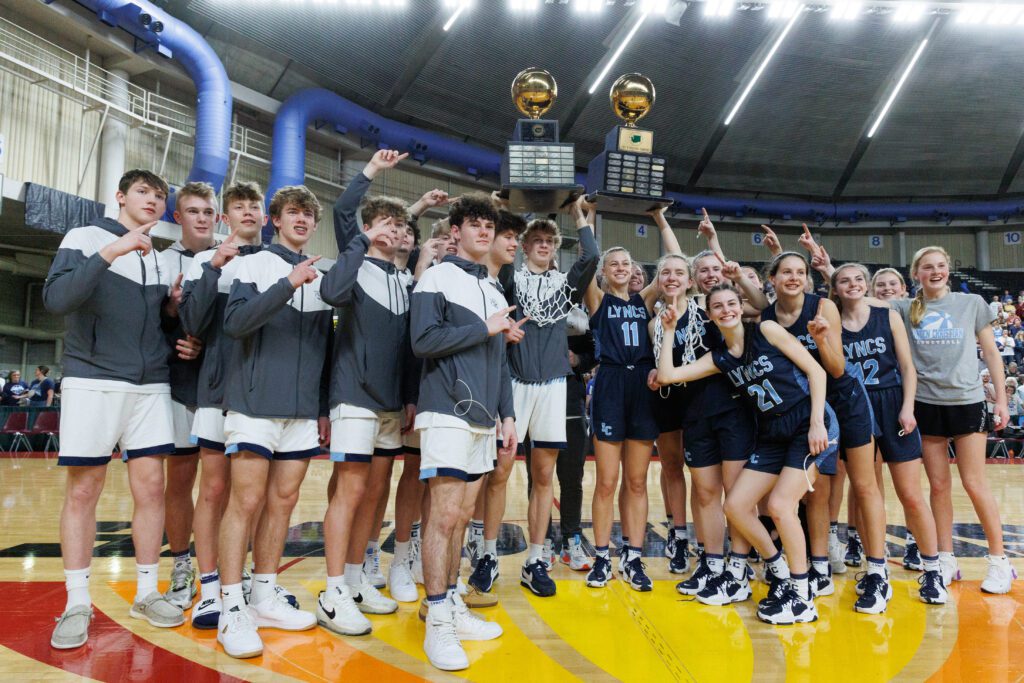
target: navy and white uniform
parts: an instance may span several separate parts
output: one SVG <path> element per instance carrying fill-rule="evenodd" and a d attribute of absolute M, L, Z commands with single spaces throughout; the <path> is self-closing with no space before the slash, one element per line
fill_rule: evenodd
<path fill-rule="evenodd" d="M 235 340 L 224 333 L 224 313 L 232 283 L 243 258 L 260 251 L 263 245 L 240 245 L 238 255 L 221 268 L 214 267 L 210 262 L 216 250 L 207 250 L 195 256 L 183 281 L 183 289 L 179 312 L 182 326 L 185 332 L 203 340 L 203 350 L 197 383 L 196 413 L 192 425 L 190 440 L 199 447 L 223 452 L 225 448 L 224 435 L 224 390 L 226 382 L 226 366 L 232 356 Z"/>
<path fill-rule="evenodd" d="M 916 427 L 911 433 L 900 436 L 902 429 L 898 418 L 903 405 L 903 386 L 890 323 L 890 309 L 871 305 L 868 319 L 863 328 L 855 332 L 844 328 L 842 332 L 843 351 L 847 361 L 856 368 L 865 387 L 872 406 L 877 429 L 877 445 L 885 462 L 903 462 L 920 458 L 922 451 L 920 432 Z"/>
<path fill-rule="evenodd" d="M 870 443 L 875 431 L 874 419 L 866 391 L 855 369 L 847 362 L 844 374 L 837 378 L 828 375 L 828 401 L 835 411 L 841 423 L 840 438 L 840 449 L 856 448 Z M 814 294 L 805 294 L 802 310 L 792 325 L 785 329 L 799 340 L 817 361 L 821 362 L 820 353 L 815 341 L 807 329 L 807 325 L 817 314 L 822 297 Z M 760 319 L 777 321 L 776 301 L 762 312 Z M 827 475 L 835 472 L 822 471 Z"/>
<path fill-rule="evenodd" d="M 611 294 L 605 293 L 597 310 L 590 318 L 590 326 L 594 336 L 597 361 L 600 365 L 592 397 L 593 427 L 595 437 L 600 441 L 619 442 L 626 440 L 654 440 L 659 432 L 653 410 L 655 394 L 647 386 L 647 377 L 654 364 L 653 350 L 648 331 L 649 313 L 642 297 L 634 293 L 627 302 Z"/>
<path fill-rule="evenodd" d="M 566 449 L 566 378 L 573 373 L 568 356 L 567 321 L 563 319 L 541 325 L 531 318 L 521 326 L 526 335 L 520 343 L 507 345 L 515 408 L 517 437 L 521 445 L 529 435 L 533 448 Z M 599 249 L 590 226 L 578 231 L 581 250 L 579 257 L 565 275 L 551 271 L 541 274 L 516 273 L 511 267 L 503 268 L 499 276 L 509 304 L 516 306 L 513 316 L 516 321 L 528 315 L 522 304 L 523 288 L 537 288 L 534 294 L 540 298 L 578 298 L 593 277 L 599 257 Z"/>
<path fill-rule="evenodd" d="M 327 417 L 327 392 L 330 364 L 327 359 L 332 333 L 332 308 L 321 299 L 320 287 L 323 276 L 320 272 L 313 282 L 294 288 L 287 278 L 294 267 L 309 257 L 275 244 L 240 261 L 225 309 L 224 332 L 236 340 L 226 372 L 225 405 L 228 411 L 225 421 L 226 454 L 244 450 L 277 460 L 308 458 L 320 454 L 317 417 Z"/>
<path fill-rule="evenodd" d="M 500 285 L 489 277 L 485 267 L 451 254 L 425 272 L 415 288 L 411 298 L 410 335 L 413 352 L 423 360 L 415 426 L 421 433 L 420 478 L 451 477 L 471 482 L 493 469 L 496 455 L 495 426 L 497 421 L 515 417 L 504 335 L 488 335 L 486 318 L 508 307 Z"/>
<path fill-rule="evenodd" d="M 716 366 L 742 397 L 758 414 L 758 433 L 756 447 L 745 468 L 778 475 L 784 467 L 803 469 L 812 463 L 822 472 L 829 470 L 835 472 L 838 431 L 837 419 L 830 406 L 826 402 L 824 419 L 830 443 L 827 449 L 813 457 L 808 457 L 808 436 L 811 411 L 810 387 L 806 376 L 789 358 L 766 339 L 760 329 L 760 323 L 747 325 L 744 352 L 741 358 L 733 357 L 724 345 L 716 348 L 712 357 Z"/>
<path fill-rule="evenodd" d="M 60 450 L 58 465 L 100 465 L 109 462 L 112 451 L 117 443 L 128 458 L 169 454 L 174 452 L 168 358 L 172 351 L 162 326 L 162 308 L 172 283 L 161 255 L 152 250 L 147 256 L 135 251 L 118 257 L 110 264 L 99 253 L 129 230 L 114 219 L 100 218 L 91 225 L 70 230 L 64 237 L 51 266 L 43 290 L 43 305 L 53 314 L 65 316 Z"/>
<path fill-rule="evenodd" d="M 684 457 L 688 467 L 697 468 L 718 465 L 725 461 L 746 461 L 753 452 L 757 441 L 757 417 L 745 401 L 737 400 L 738 392 L 724 376 L 717 374 L 672 389 L 681 393 L 681 416 L 684 433 Z M 695 355 L 699 359 L 724 343 L 720 332 L 703 309 L 698 309 L 698 324 L 702 341 Z M 680 335 L 690 314 L 686 313 L 677 323 L 676 341 L 674 347 L 674 363 L 681 365 Z"/>

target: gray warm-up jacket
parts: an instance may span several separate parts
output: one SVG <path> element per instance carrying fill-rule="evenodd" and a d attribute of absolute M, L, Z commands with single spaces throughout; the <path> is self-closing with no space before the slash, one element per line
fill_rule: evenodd
<path fill-rule="evenodd" d="M 98 252 L 129 231 L 114 219 L 100 218 L 92 225 L 73 229 L 65 235 L 54 259 L 43 288 L 44 306 L 52 313 L 65 316 L 64 377 L 126 382 L 135 385 L 165 384 L 169 382 L 168 362 L 171 351 L 162 324 L 162 309 L 172 282 L 160 255 L 155 250 L 144 256 L 139 252 L 122 255 L 109 265 Z"/>
<path fill-rule="evenodd" d="M 496 420 L 514 417 L 511 384 L 503 335 L 488 336 L 485 320 L 507 306 L 500 284 L 488 278 L 486 267 L 449 254 L 439 264 L 427 270 L 413 291 L 411 302 L 410 334 L 413 353 L 424 359 L 417 412 L 417 426 L 426 421 L 431 413 L 458 418 L 477 428 L 494 428 Z"/>
<path fill-rule="evenodd" d="M 241 259 L 225 308 L 224 332 L 237 341 L 226 370 L 225 408 L 252 417 L 292 419 L 313 419 L 327 415 L 327 391 L 329 364 L 327 354 L 332 333 L 332 308 L 320 298 L 321 273 L 313 282 L 294 289 L 287 278 L 295 266 L 309 257 L 275 244 L 260 252 Z"/>
<path fill-rule="evenodd" d="M 209 263 L 216 250 L 203 251 L 194 258 L 183 282 L 183 291 L 179 312 L 182 327 L 185 332 L 203 340 L 204 345 L 197 382 L 197 399 L 195 405 L 205 408 L 223 408 L 226 377 L 226 368 L 230 361 L 235 340 L 224 333 L 224 313 L 232 284 L 243 257 L 257 253 L 262 249 L 262 245 L 243 245 L 239 247 L 239 254 L 219 270 Z"/>

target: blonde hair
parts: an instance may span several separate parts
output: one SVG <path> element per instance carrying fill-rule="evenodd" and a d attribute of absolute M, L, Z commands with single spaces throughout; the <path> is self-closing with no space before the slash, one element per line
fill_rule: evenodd
<path fill-rule="evenodd" d="M 656 282 L 661 271 L 669 259 L 678 259 L 685 263 L 689 285 L 684 294 L 691 297 L 696 291 L 696 284 L 693 277 L 693 265 L 685 255 L 680 253 L 668 253 L 660 257 L 656 264 L 655 271 L 655 280 Z M 659 296 L 663 295 L 659 285 Z"/>
<path fill-rule="evenodd" d="M 446 217 L 437 221 L 432 224 L 431 237 L 433 240 L 441 237 L 447 237 L 451 236 L 451 228 L 449 219 Z"/>
<path fill-rule="evenodd" d="M 177 192 L 177 201 L 179 202 L 188 197 L 196 197 L 216 205 L 216 194 L 213 186 L 206 182 L 198 181 L 194 181 L 184 184 Z"/>
<path fill-rule="evenodd" d="M 528 244 L 534 235 L 540 233 L 551 235 L 553 237 L 554 247 L 556 250 L 560 247 L 562 240 L 557 223 L 549 219 L 533 219 L 527 226 L 521 240 L 524 246 Z"/>
<path fill-rule="evenodd" d="M 842 311 L 842 302 L 836 290 L 836 285 L 839 273 L 844 270 L 850 268 L 854 268 L 860 271 L 864 278 L 866 283 L 870 282 L 871 277 L 867 267 L 859 263 L 851 262 L 842 265 L 835 269 L 829 279 L 829 289 L 828 298 L 832 300 L 840 311 Z"/>
<path fill-rule="evenodd" d="M 910 306 L 910 322 L 913 327 L 917 327 L 923 319 L 926 308 L 924 297 L 923 287 L 919 286 Z M 916 279 L 915 274 L 921 259 L 925 256 L 931 253 L 940 253 L 945 259 L 948 265 L 950 261 L 950 257 L 947 251 L 941 246 L 933 245 L 921 248 L 913 256 L 910 267 L 910 274 L 912 278 Z"/>
<path fill-rule="evenodd" d="M 611 254 L 617 252 L 622 252 L 629 256 L 632 263 L 631 256 L 626 248 L 619 246 L 614 246 L 607 249 L 601 254 L 598 264 L 597 273 L 600 277 L 601 281 L 598 285 L 604 288 L 604 280 L 603 273 L 607 257 Z"/>
<path fill-rule="evenodd" d="M 904 278 L 900 272 L 894 268 L 888 267 L 878 269 L 871 277 L 870 282 L 871 291 L 873 296 L 877 279 L 882 276 L 887 275 L 894 275 L 899 279 L 905 290 L 907 289 L 906 282 Z"/>

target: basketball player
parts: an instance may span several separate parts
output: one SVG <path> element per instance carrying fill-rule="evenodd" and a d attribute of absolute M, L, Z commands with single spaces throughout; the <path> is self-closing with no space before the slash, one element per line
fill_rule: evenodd
<path fill-rule="evenodd" d="M 450 210 L 450 224 L 459 252 L 426 271 L 412 294 L 410 328 L 413 352 L 424 359 L 415 427 L 421 432 L 421 478 L 428 482 L 428 504 L 423 537 L 423 560 L 428 609 L 424 649 L 429 662 L 441 670 L 460 670 L 469 666 L 460 640 L 491 640 L 501 635 L 501 626 L 472 615 L 456 590 L 464 528 L 459 523 L 464 510 L 472 506 L 480 487 L 480 477 L 493 469 L 495 454 L 495 422 L 500 420 L 505 453 L 514 453 L 516 445 L 513 404 L 503 333 L 511 329 L 510 308 L 494 283 L 489 282 L 485 261 L 493 244 L 497 211 L 489 198 L 480 194 L 462 197 Z"/>
<path fill-rule="evenodd" d="M 313 265 L 318 259 L 301 253 L 317 228 L 321 205 L 306 187 L 290 185 L 279 190 L 270 201 L 270 214 L 279 242 L 241 260 L 226 306 L 224 332 L 239 341 L 227 366 L 225 442 L 232 460 L 230 493 L 222 521 L 219 543 L 223 606 L 217 638 L 228 655 L 239 658 L 258 656 L 264 647 L 256 627 L 298 631 L 315 627 L 316 616 L 293 607 L 275 587 L 288 524 L 309 461 L 329 439 L 325 385 L 332 310 L 319 296 L 321 274 Z M 253 552 L 255 569 L 249 606 L 244 605 L 242 569 L 251 528 L 257 524 Z"/>
<path fill-rule="evenodd" d="M 153 248 L 148 232 L 164 213 L 168 187 L 163 178 L 145 170 L 131 170 L 121 177 L 116 195 L 118 219 L 99 218 L 91 225 L 73 229 L 63 238 L 43 288 L 43 303 L 52 314 L 65 316 L 66 330 L 63 364 L 60 465 L 67 469 L 67 488 L 61 515 L 61 547 L 68 593 L 66 606 L 52 633 L 51 646 L 58 649 L 78 648 L 86 642 L 93 613 L 89 591 L 89 570 L 96 531 L 96 505 L 102 491 L 112 450 L 118 443 L 127 457 L 128 478 L 133 499 L 132 538 L 136 555 L 137 591 L 128 615 L 159 627 L 175 627 L 185 622 L 182 610 L 168 601 L 157 589 L 158 566 L 164 523 L 164 465 L 160 456 L 174 452 L 168 361 L 170 347 L 161 329 L 161 314 L 176 317 L 180 288 L 171 289 L 166 266 Z"/>
<path fill-rule="evenodd" d="M 200 603 L 192 609 L 191 621 L 195 629 L 216 629 L 222 608 L 220 580 L 218 569 L 218 540 L 221 520 L 230 484 L 230 459 L 225 457 L 224 411 L 225 367 L 232 355 L 235 341 L 223 331 L 224 314 L 229 292 L 242 258 L 261 249 L 261 229 L 265 222 L 263 194 L 256 183 L 236 183 L 223 191 L 223 216 L 231 234 L 214 250 L 208 250 L 195 255 L 184 281 L 180 313 L 183 328 L 187 334 L 203 339 L 204 351 L 198 377 L 197 406 L 192 427 L 191 441 L 198 446 L 202 466 L 199 477 L 199 492 L 193 520 L 196 554 L 200 577 Z"/>

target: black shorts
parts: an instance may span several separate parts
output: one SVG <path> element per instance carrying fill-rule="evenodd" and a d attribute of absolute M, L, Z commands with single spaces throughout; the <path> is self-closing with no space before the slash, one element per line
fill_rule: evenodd
<path fill-rule="evenodd" d="M 757 446 L 757 420 L 752 411 L 742 402 L 736 400 L 735 407 L 726 412 L 695 421 L 688 421 L 684 426 L 684 455 L 686 464 L 692 468 L 701 468 L 720 464 L 724 461 L 747 461 Z"/>
<path fill-rule="evenodd" d="M 810 401 L 806 400 L 780 416 L 761 416 L 758 421 L 758 434 L 756 447 L 745 467 L 757 471 L 777 475 L 786 467 L 805 469 L 815 464 L 821 474 L 832 475 L 836 473 L 839 430 L 837 419 L 831 407 L 826 403 L 824 416 L 829 442 L 828 448 L 815 456 L 809 457 L 808 439 L 810 411 Z"/>
<path fill-rule="evenodd" d="M 631 369 L 626 367 L 602 365 L 595 381 L 591 404 L 593 416 L 593 430 L 596 440 L 608 442 L 621 442 L 625 440 L 653 441 L 659 434 L 659 429 L 654 417 L 653 403 L 656 393 L 649 389 L 646 382 L 650 366 L 636 366 Z"/>
<path fill-rule="evenodd" d="M 898 386 L 868 392 L 877 426 L 876 444 L 884 462 L 891 463 L 906 462 L 921 458 L 922 448 L 920 431 L 916 429 L 900 437 L 902 427 L 899 422 L 899 414 L 903 404 L 903 388 Z"/>
<path fill-rule="evenodd" d="M 682 430 L 686 404 L 683 387 L 669 385 L 662 388 L 654 393 L 652 404 L 653 415 L 660 434 Z"/>
<path fill-rule="evenodd" d="M 829 392 L 827 401 L 834 411 L 840 425 L 839 434 L 839 445 L 841 449 L 855 448 L 869 444 L 875 433 L 875 423 L 871 403 L 861 379 L 848 376 L 841 380 L 840 385 Z"/>
<path fill-rule="evenodd" d="M 976 433 L 987 433 L 987 415 L 984 401 L 969 404 L 951 405 L 938 405 L 915 400 L 915 414 L 921 434 L 925 436 L 930 436 L 951 438 Z"/>

